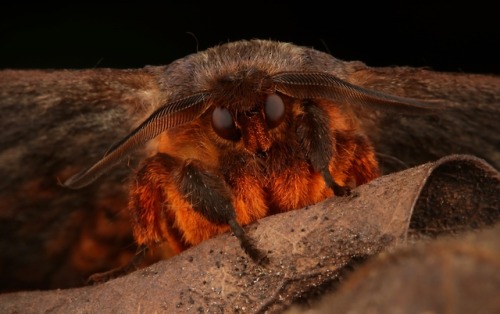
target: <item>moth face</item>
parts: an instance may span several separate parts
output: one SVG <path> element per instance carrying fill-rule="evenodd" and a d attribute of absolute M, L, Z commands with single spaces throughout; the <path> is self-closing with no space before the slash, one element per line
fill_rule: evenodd
<path fill-rule="evenodd" d="M 277 127 L 283 123 L 285 117 L 286 111 L 285 103 L 280 95 L 275 93 L 267 95 L 252 108 L 244 111 L 238 111 L 224 107 L 215 107 L 212 113 L 212 126 L 216 134 L 224 139 L 235 142 L 242 141 L 245 148 L 250 154 L 259 154 L 264 153 L 272 146 L 272 140 L 270 136 L 269 131 Z"/>
<path fill-rule="evenodd" d="M 293 106 L 286 107 L 282 97 L 297 99 L 317 99 L 330 100 L 332 105 L 363 106 L 379 109 L 388 109 L 400 112 L 428 112 L 444 108 L 433 102 L 425 102 L 386 94 L 354 85 L 336 76 L 333 70 L 337 67 L 335 59 L 330 59 L 331 63 L 306 48 L 298 48 L 278 43 L 270 43 L 264 44 L 254 41 L 224 45 L 190 56 L 171 65 L 165 73 L 171 76 L 169 80 L 160 81 L 161 88 L 169 91 L 170 98 L 135 129 L 111 148 L 104 157 L 86 169 L 66 180 L 64 186 L 75 189 L 83 187 L 91 183 L 142 145 L 172 128 L 186 126 L 206 113 L 212 115 L 212 127 L 217 135 L 223 140 L 235 143 L 249 153 L 256 155 L 267 152 L 279 134 L 286 139 L 286 134 L 280 133 L 279 126 L 284 124 L 286 115 L 293 119 Z M 184 88 L 193 84 L 198 87 L 188 93 Z M 308 138 L 315 135 L 309 133 Z"/>

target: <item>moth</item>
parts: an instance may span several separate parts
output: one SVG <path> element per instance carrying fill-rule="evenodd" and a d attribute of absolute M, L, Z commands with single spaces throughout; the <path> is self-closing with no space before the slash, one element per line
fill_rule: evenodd
<path fill-rule="evenodd" d="M 160 72 L 150 69 L 157 80 L 163 105 L 153 109 L 151 115 L 127 136 L 115 144 L 103 157 L 88 168 L 64 181 L 67 188 L 78 189 L 90 184 L 147 142 L 155 141 L 155 154 L 144 160 L 130 181 L 129 209 L 133 218 L 133 232 L 135 240 L 140 247 L 151 247 L 167 241 L 174 253 L 178 253 L 205 240 L 230 230 L 236 236 L 245 252 L 256 262 L 264 263 L 267 259 L 266 253 L 245 233 L 243 227 L 269 215 L 292 210 L 316 203 L 332 196 L 346 196 L 352 188 L 368 182 L 379 176 L 379 169 L 374 150 L 367 136 L 360 128 L 352 109 L 361 107 L 408 112 L 436 109 L 433 103 L 388 94 L 364 88 L 348 82 L 347 75 L 336 59 L 325 53 L 309 48 L 286 43 L 264 40 L 251 40 L 226 43 L 175 61 Z"/>

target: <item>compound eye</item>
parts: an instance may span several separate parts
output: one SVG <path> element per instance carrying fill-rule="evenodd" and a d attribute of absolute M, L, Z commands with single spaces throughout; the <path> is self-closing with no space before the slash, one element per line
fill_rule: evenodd
<path fill-rule="evenodd" d="M 216 107 L 212 114 L 212 126 L 215 132 L 221 137 L 228 140 L 237 141 L 240 137 L 240 132 L 235 123 L 231 114 L 227 109 L 220 107 Z"/>
<path fill-rule="evenodd" d="M 285 116 L 285 105 L 282 99 L 279 95 L 275 94 L 267 95 L 264 106 L 264 111 L 267 124 L 269 128 L 274 128 L 280 125 L 283 120 Z"/>

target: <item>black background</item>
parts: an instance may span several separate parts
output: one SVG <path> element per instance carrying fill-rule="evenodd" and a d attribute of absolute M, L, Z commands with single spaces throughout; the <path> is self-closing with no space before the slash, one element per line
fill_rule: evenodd
<path fill-rule="evenodd" d="M 176 59 L 220 43 L 242 39 L 260 38 L 291 42 L 329 52 L 341 60 L 360 60 L 371 66 L 390 66 L 395 65 L 424 66 L 441 71 L 487 73 L 500 74 L 499 56 L 500 18 L 493 1 L 486 2 L 468 1 L 464 4 L 454 1 L 429 4 L 400 1 L 400 4 L 375 1 L 366 4 L 356 1 L 349 4 L 332 1 L 303 1 L 297 3 L 286 1 L 234 1 L 224 4 L 211 1 L 197 2 L 185 1 L 181 4 L 171 4 L 168 0 L 157 6 L 144 1 L 128 3 L 76 3 L 54 4 L 40 1 L 36 2 L 22 1 L 0 4 L 0 68 L 88 68 L 101 67 L 130 68 L 166 64 Z"/>

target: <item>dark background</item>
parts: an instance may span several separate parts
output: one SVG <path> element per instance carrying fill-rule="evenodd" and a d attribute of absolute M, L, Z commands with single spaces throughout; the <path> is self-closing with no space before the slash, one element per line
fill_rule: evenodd
<path fill-rule="evenodd" d="M 113 3 L 79 3 L 53 4 L 24 1 L 0 4 L 0 68 L 83 68 L 104 67 L 127 68 L 166 64 L 173 60 L 220 43 L 242 39 L 260 38 L 291 42 L 329 52 L 337 58 L 345 60 L 361 60 L 371 66 L 389 66 L 394 65 L 425 66 L 441 71 L 489 73 L 500 74 L 499 56 L 500 20 L 494 1 L 484 2 L 473 1 L 463 5 L 458 2 L 426 4 L 405 2 L 380 4 L 378 0 L 366 4 L 356 1 L 351 4 L 340 4 L 334 1 L 303 1 L 297 4 L 286 1 L 232 1 L 225 5 L 210 1 L 199 3 L 184 0 L 182 4 L 171 4 L 165 0 L 160 7 L 141 0 L 133 4 Z"/>

